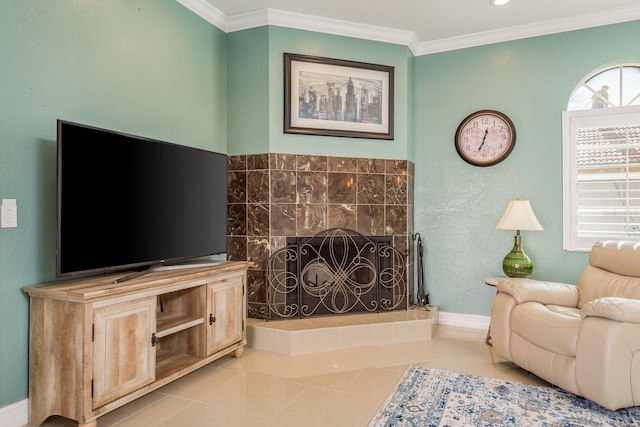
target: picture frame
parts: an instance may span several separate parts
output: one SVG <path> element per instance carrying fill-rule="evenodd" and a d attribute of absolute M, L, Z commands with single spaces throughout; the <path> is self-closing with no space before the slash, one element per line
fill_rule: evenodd
<path fill-rule="evenodd" d="M 393 140 L 394 82 L 394 67 L 353 61 L 287 53 L 284 53 L 284 133 L 389 140 Z"/>

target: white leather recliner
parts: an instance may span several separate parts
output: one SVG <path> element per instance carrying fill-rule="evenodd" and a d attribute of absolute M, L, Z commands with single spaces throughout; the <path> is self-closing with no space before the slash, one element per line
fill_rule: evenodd
<path fill-rule="evenodd" d="M 600 242 L 593 246 L 587 264 L 576 285 L 517 278 L 503 279 L 498 284 L 498 293 L 493 302 L 491 314 L 491 330 L 493 349 L 500 356 L 547 381 L 577 395 L 585 397 L 609 409 L 616 409 L 640 405 L 640 242 Z"/>

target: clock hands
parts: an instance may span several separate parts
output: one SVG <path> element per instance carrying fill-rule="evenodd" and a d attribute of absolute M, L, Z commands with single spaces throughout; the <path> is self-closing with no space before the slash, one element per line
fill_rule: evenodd
<path fill-rule="evenodd" d="M 488 134 L 488 129 L 486 129 L 481 143 L 479 147 L 478 146 L 478 154 L 484 145 Z"/>

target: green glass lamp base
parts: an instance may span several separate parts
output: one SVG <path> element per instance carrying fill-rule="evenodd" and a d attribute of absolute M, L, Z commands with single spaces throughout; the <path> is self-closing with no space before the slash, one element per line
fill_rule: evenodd
<path fill-rule="evenodd" d="M 511 251 L 505 257 L 503 261 L 503 271 L 507 277 L 518 278 L 525 278 L 531 275 L 533 270 L 533 264 L 530 258 L 524 252 L 521 245 L 521 237 L 518 233 L 514 238 L 514 245 Z"/>

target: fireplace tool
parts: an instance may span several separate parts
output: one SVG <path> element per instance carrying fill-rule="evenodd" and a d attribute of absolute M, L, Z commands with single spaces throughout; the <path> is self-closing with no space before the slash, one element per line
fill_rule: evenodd
<path fill-rule="evenodd" d="M 413 235 L 414 242 L 417 238 L 417 286 L 418 288 L 417 301 L 415 305 L 420 306 L 428 310 L 431 306 L 429 302 L 429 295 L 425 292 L 424 275 L 424 262 L 423 253 L 424 253 L 422 241 L 421 236 L 418 232 Z"/>

